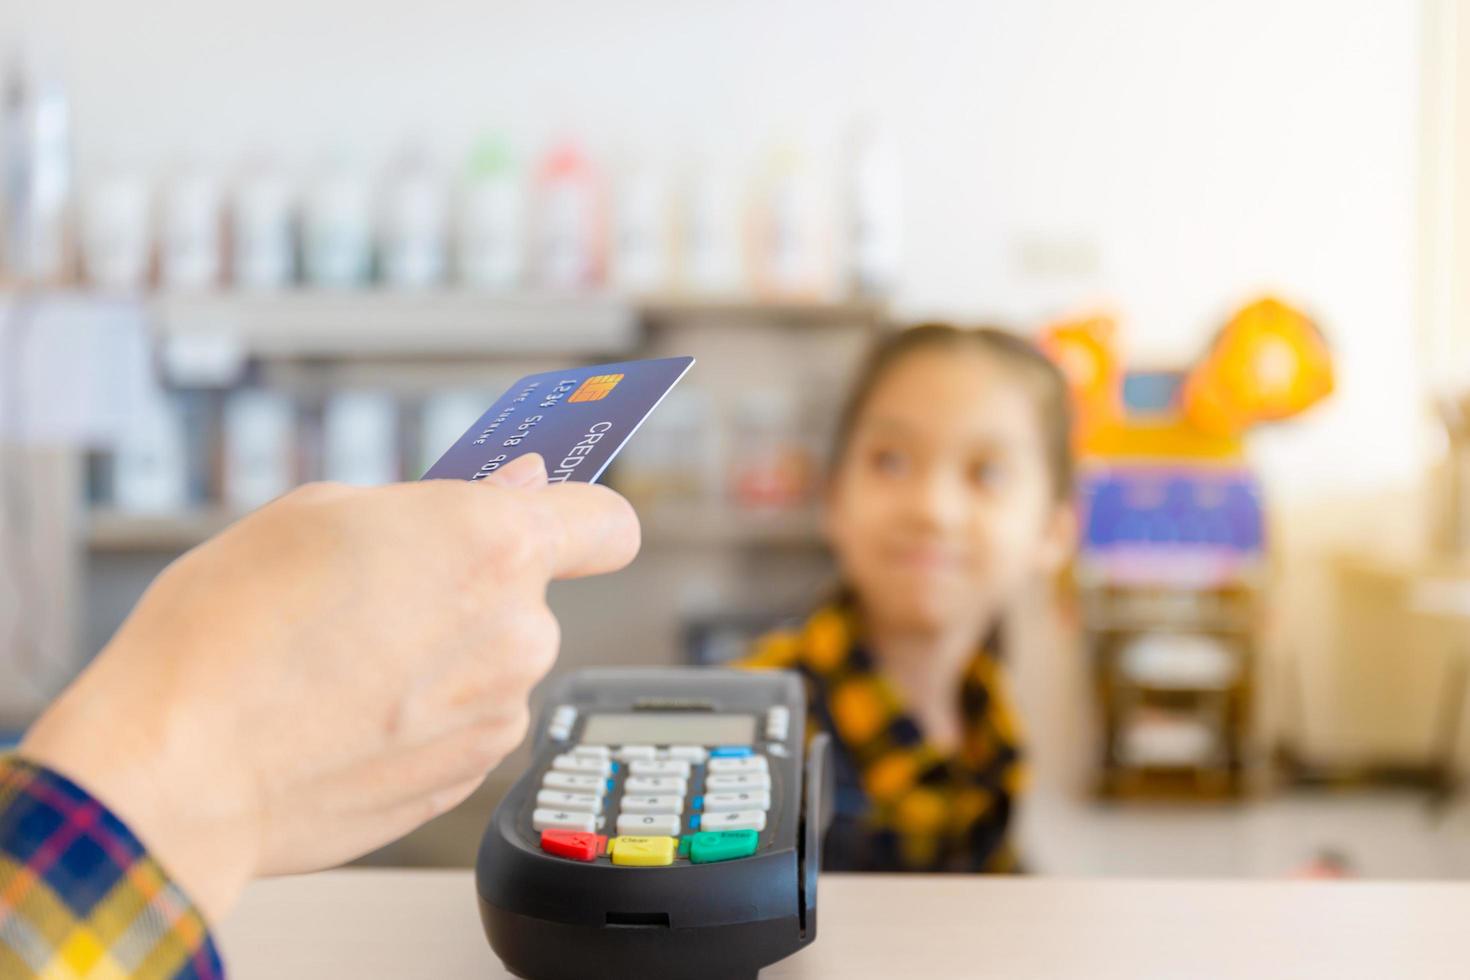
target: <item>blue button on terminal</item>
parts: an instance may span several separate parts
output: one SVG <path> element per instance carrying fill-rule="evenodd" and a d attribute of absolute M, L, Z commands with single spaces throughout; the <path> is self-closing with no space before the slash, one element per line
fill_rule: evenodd
<path fill-rule="evenodd" d="M 710 755 L 713 758 L 740 758 L 752 756 L 752 748 L 749 746 L 720 746 L 711 750 Z"/>

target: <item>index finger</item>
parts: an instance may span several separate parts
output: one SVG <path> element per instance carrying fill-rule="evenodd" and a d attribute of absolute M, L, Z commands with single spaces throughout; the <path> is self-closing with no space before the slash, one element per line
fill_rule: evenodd
<path fill-rule="evenodd" d="M 575 578 L 614 571 L 625 567 L 637 555 L 641 541 L 641 530 L 636 513 L 625 498 L 602 485 L 568 482 L 523 491 L 519 494 L 527 506 L 528 517 L 545 546 L 550 577 L 557 579 Z"/>

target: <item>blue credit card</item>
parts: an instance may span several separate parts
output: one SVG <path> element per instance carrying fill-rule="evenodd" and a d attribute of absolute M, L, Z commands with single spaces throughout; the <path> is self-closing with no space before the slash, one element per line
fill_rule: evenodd
<path fill-rule="evenodd" d="M 550 482 L 595 482 L 641 424 L 695 361 L 687 356 L 598 365 L 529 375 L 516 383 L 424 474 L 423 479 L 482 479 L 519 456 L 533 452 L 543 455 Z"/>

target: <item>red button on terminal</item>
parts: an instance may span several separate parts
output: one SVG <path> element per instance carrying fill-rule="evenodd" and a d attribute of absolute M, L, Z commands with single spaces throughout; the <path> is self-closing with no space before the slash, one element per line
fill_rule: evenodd
<path fill-rule="evenodd" d="M 554 855 L 582 861 L 593 861 L 606 850 L 607 837 L 589 832 L 548 829 L 542 831 L 540 841 L 543 850 Z"/>

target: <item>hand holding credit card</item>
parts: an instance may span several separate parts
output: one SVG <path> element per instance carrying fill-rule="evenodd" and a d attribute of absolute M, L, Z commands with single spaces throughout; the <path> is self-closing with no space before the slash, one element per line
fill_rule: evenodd
<path fill-rule="evenodd" d="M 518 457 L 535 451 L 544 458 L 549 482 L 595 482 L 641 424 L 695 361 L 688 356 L 615 363 L 533 374 L 517 381 L 421 478 L 480 480 Z"/>

